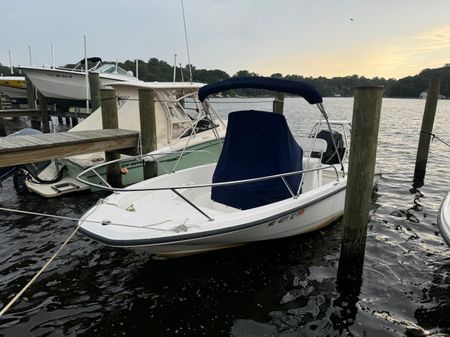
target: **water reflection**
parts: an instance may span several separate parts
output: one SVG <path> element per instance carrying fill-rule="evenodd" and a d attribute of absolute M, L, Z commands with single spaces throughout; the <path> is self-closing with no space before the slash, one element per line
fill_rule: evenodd
<path fill-rule="evenodd" d="M 418 324 L 425 329 L 429 330 L 428 332 L 434 336 L 447 336 L 450 332 L 450 320 L 449 316 L 450 310 L 450 258 L 444 258 L 440 265 L 433 273 L 433 278 L 430 287 L 423 290 L 423 297 L 420 308 L 415 311 L 414 316 L 417 320 Z"/>

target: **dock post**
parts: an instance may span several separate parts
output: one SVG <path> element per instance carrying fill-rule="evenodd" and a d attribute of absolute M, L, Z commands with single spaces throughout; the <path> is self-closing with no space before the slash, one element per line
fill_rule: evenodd
<path fill-rule="evenodd" d="M 41 115 L 42 129 L 43 133 L 49 133 L 50 131 L 49 122 L 49 118 L 48 107 L 47 98 L 39 92 L 38 93 L 39 107 Z"/>
<path fill-rule="evenodd" d="M 414 175 L 414 187 L 419 187 L 423 186 L 426 169 L 431 138 L 435 116 L 439 94 L 441 79 L 431 79 L 429 84 L 422 123 L 417 152 Z"/>
<path fill-rule="evenodd" d="M 110 87 L 107 87 L 100 90 L 100 96 L 102 112 L 102 121 L 103 129 L 118 129 L 118 122 L 117 103 L 116 94 L 115 90 Z M 120 168 L 120 163 L 115 163 L 107 165 L 107 180 L 110 185 L 114 187 L 122 186 L 122 182 Z M 120 154 L 115 153 L 106 151 L 105 154 L 105 161 L 115 160 L 120 158 Z"/>
<path fill-rule="evenodd" d="M 140 123 L 141 131 L 142 153 L 146 154 L 157 149 L 156 121 L 155 110 L 155 104 L 154 91 L 150 89 L 139 89 L 139 103 Z M 144 161 L 143 171 L 144 173 L 144 179 L 148 179 L 157 175 L 157 161 L 148 162 Z"/>
<path fill-rule="evenodd" d="M 283 114 L 284 106 L 284 93 L 280 92 L 276 92 L 275 95 L 273 103 L 273 112 L 275 112 Z"/>
<path fill-rule="evenodd" d="M 28 108 L 31 109 L 36 109 L 36 98 L 35 89 L 30 79 L 26 76 L 25 79 L 26 80 L 27 96 Z M 41 122 L 39 118 L 37 117 L 31 117 L 31 126 L 33 129 L 40 130 L 41 126 Z"/>
<path fill-rule="evenodd" d="M 338 281 L 349 282 L 355 282 L 361 278 L 367 230 L 373 185 L 381 107 L 383 92 L 383 86 L 362 86 L 356 88 L 354 100 L 351 136 L 351 144 L 343 222 L 344 224 L 338 271 Z"/>
<path fill-rule="evenodd" d="M 93 112 L 98 109 L 101 105 L 100 98 L 100 84 L 99 73 L 92 72 L 90 73 L 89 74 L 89 79 L 91 103 L 91 112 Z"/>

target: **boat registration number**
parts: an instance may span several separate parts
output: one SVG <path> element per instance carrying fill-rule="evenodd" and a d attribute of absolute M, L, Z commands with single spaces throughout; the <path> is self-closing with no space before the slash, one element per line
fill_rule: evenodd
<path fill-rule="evenodd" d="M 293 219 L 304 214 L 304 209 L 301 209 L 286 215 L 277 219 L 273 220 L 268 223 L 268 226 L 272 226 L 276 224 L 280 224 Z"/>

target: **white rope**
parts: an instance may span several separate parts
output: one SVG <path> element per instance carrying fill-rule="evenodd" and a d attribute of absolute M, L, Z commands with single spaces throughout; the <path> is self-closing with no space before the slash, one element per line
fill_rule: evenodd
<path fill-rule="evenodd" d="M 8 212 L 25 214 L 30 215 L 34 215 L 66 220 L 75 221 L 79 222 L 75 229 L 63 243 L 59 248 L 50 258 L 44 265 L 24 287 L 14 297 L 0 312 L 0 317 L 4 315 L 9 309 L 23 294 L 36 280 L 47 268 L 50 264 L 59 254 L 77 232 L 85 220 L 80 221 L 81 219 L 71 217 L 54 215 L 28 211 L 24 211 L 15 209 L 0 207 L 0 211 L 4 211 Z M 130 225 L 121 224 L 107 223 L 107 225 L 112 225 L 137 228 L 150 230 L 171 231 L 175 231 L 179 230 L 179 227 L 184 226 L 188 219 L 186 218 L 183 224 L 174 228 L 173 230 L 167 230 L 155 228 L 149 228 L 147 227 L 158 225 L 168 221 L 166 221 L 141 227 Z M 96 206 L 91 209 L 88 215 L 89 215 L 104 201 L 100 199 Z M 95 221 L 88 220 L 93 223 L 99 223 L 105 226 L 105 222 Z"/>
<path fill-rule="evenodd" d="M 93 223 L 102 225 L 126 227 L 141 229 L 156 231 L 169 232 L 173 231 L 171 229 L 153 228 L 148 227 L 154 226 L 165 223 L 172 220 L 168 220 L 157 223 L 145 225 L 146 226 L 138 226 L 127 224 L 116 223 L 105 221 L 89 220 L 89 223 Z M 73 221 L 80 222 L 82 219 L 77 218 L 62 216 L 47 214 L 36 212 L 26 211 L 15 209 L 0 207 L 0 211 L 4 211 L 8 212 L 40 216 Z M 95 207 L 90 210 L 89 215 L 101 204 L 105 204 L 118 207 L 116 204 L 107 202 L 103 199 L 99 199 Z M 86 218 L 78 225 L 80 226 L 82 222 L 86 221 Z"/>
<path fill-rule="evenodd" d="M 51 257 L 47 262 L 35 275 L 22 289 L 0 312 L 0 317 L 4 315 L 9 308 L 19 299 L 22 295 L 35 281 L 45 270 L 50 264 L 57 256 L 72 238 L 81 226 L 80 222 L 75 229 L 59 248 Z"/>

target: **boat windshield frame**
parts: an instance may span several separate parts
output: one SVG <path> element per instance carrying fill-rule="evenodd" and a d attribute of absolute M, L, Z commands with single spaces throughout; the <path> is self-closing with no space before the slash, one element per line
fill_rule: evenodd
<path fill-rule="evenodd" d="M 113 187 L 105 180 L 101 176 L 96 170 L 107 165 L 115 163 L 119 163 L 125 160 L 135 159 L 144 161 L 144 157 L 151 157 L 153 161 L 158 162 L 159 157 L 165 154 L 173 154 L 177 152 L 160 152 L 157 154 L 149 154 L 142 156 L 140 155 L 125 159 L 123 158 L 99 164 L 83 171 L 77 175 L 76 179 L 81 182 L 89 186 L 115 193 L 124 192 L 138 192 L 157 191 L 170 190 L 203 215 L 210 221 L 215 220 L 208 215 L 190 200 L 177 191 L 179 190 L 186 189 L 195 189 L 211 187 L 219 187 L 251 183 L 276 179 L 281 179 L 291 195 L 291 198 L 295 199 L 299 197 L 301 193 L 301 188 L 295 193 L 290 187 L 286 179 L 288 177 L 298 175 L 304 176 L 304 173 L 333 169 L 336 176 L 336 181 L 339 181 L 339 174 L 337 168 L 333 165 L 322 165 L 319 167 L 297 171 L 288 172 L 279 174 L 240 180 L 214 183 L 171 186 L 147 188 L 123 188 Z M 86 176 L 92 172 L 106 185 L 97 184 L 81 177 Z"/>

